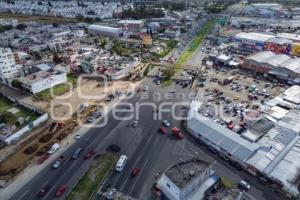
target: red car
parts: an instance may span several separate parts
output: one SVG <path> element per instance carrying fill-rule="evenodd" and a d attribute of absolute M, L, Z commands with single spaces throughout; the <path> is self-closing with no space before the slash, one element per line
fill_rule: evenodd
<path fill-rule="evenodd" d="M 85 160 L 89 159 L 93 156 L 95 155 L 95 151 L 93 150 L 91 150 L 87 152 L 84 157 Z"/>
<path fill-rule="evenodd" d="M 180 129 L 176 128 L 178 127 L 174 127 L 172 128 L 172 132 L 178 139 L 182 139 L 183 138 L 183 134 L 181 133 Z"/>
<path fill-rule="evenodd" d="M 227 125 L 227 128 L 232 130 L 234 127 L 233 123 L 231 123 Z"/>
<path fill-rule="evenodd" d="M 167 134 L 167 129 L 163 127 L 160 127 L 159 130 L 160 133 L 163 134 Z"/>
<path fill-rule="evenodd" d="M 39 197 L 44 197 L 48 192 L 50 188 L 50 187 L 46 185 L 45 187 L 44 185 L 43 189 L 42 187 L 38 194 Z"/>
<path fill-rule="evenodd" d="M 43 154 L 37 161 L 38 164 L 41 164 L 50 157 L 49 156 L 48 154 Z"/>
<path fill-rule="evenodd" d="M 136 176 L 140 173 L 140 169 L 137 167 L 133 168 L 133 169 L 131 173 L 132 176 Z"/>
<path fill-rule="evenodd" d="M 60 187 L 55 194 L 55 197 L 60 197 L 64 194 L 67 189 L 67 187 L 63 185 L 63 186 Z"/>

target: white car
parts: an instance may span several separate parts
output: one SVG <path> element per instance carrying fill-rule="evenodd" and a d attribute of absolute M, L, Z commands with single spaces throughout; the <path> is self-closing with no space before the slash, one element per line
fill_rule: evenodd
<path fill-rule="evenodd" d="M 245 190 L 249 190 L 251 186 L 245 181 L 243 180 L 242 179 L 238 185 L 239 187 L 245 189 Z"/>
<path fill-rule="evenodd" d="M 54 143 L 49 150 L 48 153 L 50 155 L 54 153 L 59 149 L 60 145 L 58 143 Z"/>
<path fill-rule="evenodd" d="M 76 140 L 80 139 L 81 137 L 82 136 L 78 133 L 76 133 L 74 137 Z"/>
<path fill-rule="evenodd" d="M 138 126 L 138 122 L 139 121 L 135 120 L 132 125 L 133 127 L 137 127 Z"/>
<path fill-rule="evenodd" d="M 167 120 L 163 120 L 162 123 L 164 126 L 169 127 L 170 125 L 170 124 Z"/>

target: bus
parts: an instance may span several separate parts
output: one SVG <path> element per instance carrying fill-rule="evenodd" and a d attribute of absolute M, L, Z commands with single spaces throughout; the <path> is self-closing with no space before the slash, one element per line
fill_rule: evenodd
<path fill-rule="evenodd" d="M 115 167 L 115 169 L 117 172 L 121 172 L 123 169 L 128 159 L 129 158 L 125 155 L 121 155 Z"/>

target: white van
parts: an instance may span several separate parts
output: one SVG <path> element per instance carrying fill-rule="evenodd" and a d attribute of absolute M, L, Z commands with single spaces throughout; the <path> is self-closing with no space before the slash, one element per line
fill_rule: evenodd
<path fill-rule="evenodd" d="M 128 159 L 129 158 L 125 155 L 121 155 L 115 167 L 115 169 L 117 172 L 121 172 L 123 169 Z"/>
<path fill-rule="evenodd" d="M 49 150 L 48 153 L 50 156 L 52 154 L 59 149 L 60 145 L 58 143 L 54 143 Z"/>

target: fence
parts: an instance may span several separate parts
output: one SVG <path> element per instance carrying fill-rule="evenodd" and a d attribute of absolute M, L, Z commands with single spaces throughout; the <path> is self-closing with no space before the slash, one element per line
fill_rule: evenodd
<path fill-rule="evenodd" d="M 42 115 L 41 116 L 16 132 L 6 138 L 7 137 L 2 136 L 1 135 L 0 140 L 7 144 L 9 144 L 15 140 L 19 139 L 22 135 L 29 131 L 38 126 L 42 123 L 48 120 L 48 114 L 30 105 L 26 104 L 11 97 L 6 95 L 0 94 L 5 98 L 21 106 L 38 113 Z"/>

